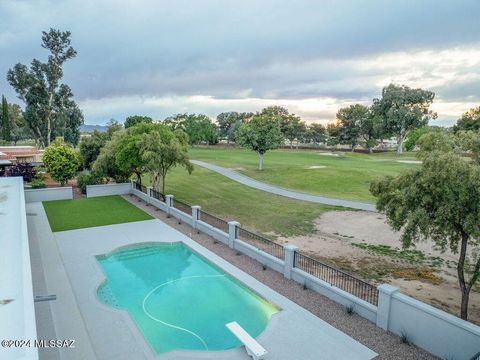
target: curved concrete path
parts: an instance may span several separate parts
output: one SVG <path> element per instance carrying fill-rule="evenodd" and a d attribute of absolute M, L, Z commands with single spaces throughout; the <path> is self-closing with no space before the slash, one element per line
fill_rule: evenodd
<path fill-rule="evenodd" d="M 320 196 L 287 189 L 272 185 L 256 180 L 232 170 L 198 160 L 189 160 L 194 164 L 218 173 L 240 183 L 256 189 L 261 190 L 278 195 L 287 197 L 299 200 L 330 205 L 339 206 L 368 211 L 377 212 L 374 204 L 338 199 Z"/>

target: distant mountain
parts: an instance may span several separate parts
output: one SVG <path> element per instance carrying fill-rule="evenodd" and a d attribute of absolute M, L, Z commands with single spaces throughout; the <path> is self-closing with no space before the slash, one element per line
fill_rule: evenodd
<path fill-rule="evenodd" d="M 81 133 L 91 133 L 95 130 L 96 130 L 100 132 L 106 132 L 107 130 L 107 126 L 99 125 L 81 125 L 80 130 Z"/>

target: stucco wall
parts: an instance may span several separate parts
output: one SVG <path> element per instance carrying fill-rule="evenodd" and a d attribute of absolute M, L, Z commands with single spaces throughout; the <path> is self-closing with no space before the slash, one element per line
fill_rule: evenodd
<path fill-rule="evenodd" d="M 410 341 L 422 348 L 443 359 L 469 359 L 475 354 L 480 351 L 480 327 L 431 306 L 401 293 L 397 292 L 392 295 L 388 326 L 388 330 L 399 335 L 405 334 Z"/>
<path fill-rule="evenodd" d="M 122 195 L 131 193 L 132 189 L 132 183 L 120 183 L 118 184 L 92 185 L 87 185 L 86 190 L 86 194 L 87 198 L 94 197 L 104 196 L 117 195 Z"/>
<path fill-rule="evenodd" d="M 34 189 L 29 189 L 25 190 L 25 203 L 35 202 L 39 202 L 57 200 L 73 199 L 73 191 L 72 187 L 58 187 L 54 188 Z"/>

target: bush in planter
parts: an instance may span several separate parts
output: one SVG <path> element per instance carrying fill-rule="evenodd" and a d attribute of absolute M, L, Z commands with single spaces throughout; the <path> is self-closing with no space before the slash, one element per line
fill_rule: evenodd
<path fill-rule="evenodd" d="M 82 172 L 77 178 L 77 185 L 81 190 L 81 194 L 86 194 L 86 189 L 87 185 L 96 185 L 105 183 L 103 178 L 100 174 L 93 172 Z"/>
<path fill-rule="evenodd" d="M 34 179 L 28 183 L 31 189 L 36 189 L 45 188 L 46 186 L 44 181 L 42 180 L 44 179 L 40 179 L 36 178 L 38 179 Z"/>

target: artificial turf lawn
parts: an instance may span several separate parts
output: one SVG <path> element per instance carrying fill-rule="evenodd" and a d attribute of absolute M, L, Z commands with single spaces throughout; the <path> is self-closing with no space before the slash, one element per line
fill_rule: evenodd
<path fill-rule="evenodd" d="M 209 147 L 197 147 L 190 149 L 190 158 L 196 159 L 232 169 L 261 181 L 282 187 L 335 198 L 370 202 L 374 203 L 375 199 L 370 193 L 369 189 L 371 181 L 376 178 L 388 175 L 394 176 L 407 169 L 420 166 L 413 164 L 400 163 L 401 160 L 417 160 L 414 154 L 408 152 L 399 157 L 393 152 L 370 154 L 351 153 L 347 152 L 340 156 L 321 155 L 321 151 L 309 150 L 288 150 L 284 149 L 266 152 L 263 172 L 258 170 L 258 156 L 255 152 L 239 148 L 215 146 Z"/>
<path fill-rule="evenodd" d="M 52 231 L 56 232 L 91 227 L 139 221 L 152 219 L 152 217 L 143 211 L 119 196 L 106 196 L 104 197 L 86 198 L 71 200 L 63 200 L 42 202 L 47 215 Z"/>

